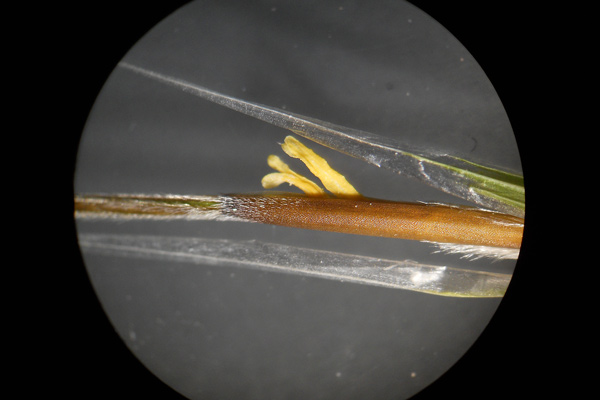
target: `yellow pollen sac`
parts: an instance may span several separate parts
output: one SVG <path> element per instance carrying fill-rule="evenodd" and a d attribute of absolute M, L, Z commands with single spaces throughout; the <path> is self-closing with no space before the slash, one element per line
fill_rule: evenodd
<path fill-rule="evenodd" d="M 263 177 L 262 182 L 262 186 L 266 189 L 270 189 L 278 186 L 283 183 L 287 183 L 295 186 L 302 190 L 305 194 L 313 196 L 326 196 L 324 190 L 311 180 L 295 172 L 276 155 L 270 155 L 268 158 L 268 166 L 280 172 L 276 173 L 271 173 Z"/>
<path fill-rule="evenodd" d="M 312 150 L 304 145 L 292 136 L 287 136 L 281 148 L 291 157 L 300 159 L 308 168 L 312 173 L 320 179 L 325 188 L 338 197 L 361 197 L 360 193 L 348 182 L 344 176 L 329 166 L 326 160 L 318 155 Z"/>

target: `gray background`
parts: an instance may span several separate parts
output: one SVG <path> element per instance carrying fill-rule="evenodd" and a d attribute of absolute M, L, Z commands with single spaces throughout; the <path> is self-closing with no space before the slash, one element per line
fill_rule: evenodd
<path fill-rule="evenodd" d="M 89 276 L 109 318 L 129 348 L 158 377 L 179 392 L 191 398 L 406 398 L 426 386 L 456 362 L 481 334 L 499 304 L 499 300 L 464 300 L 227 267 L 215 267 L 103 257 L 84 254 Z M 440 25 L 414 7 L 404 2 L 370 2 L 368 6 L 353 2 L 241 2 L 230 5 L 198 1 L 183 7 L 149 32 L 124 58 L 127 62 L 202 85 L 233 96 L 402 140 L 412 147 L 433 147 L 474 161 L 518 171 L 520 163 L 512 131 L 502 105 L 487 78 L 467 50 Z M 79 149 L 75 182 L 75 192 L 213 194 L 261 190 L 259 178 L 271 171 L 266 164 L 268 154 L 284 155 L 278 146 L 289 133 L 117 68 L 102 90 L 89 117 Z M 433 264 L 511 272 L 515 262 L 467 262 L 455 256 L 432 254 L 430 245 L 407 241 L 358 237 L 250 224 L 168 222 L 134 222 L 122 223 L 78 223 L 79 232 L 116 232 L 258 240 L 393 259 L 412 259 Z M 339 170 L 365 195 L 387 199 L 459 202 L 453 197 L 315 145 L 314 149 Z M 283 158 L 299 171 L 304 171 L 300 165 Z"/>

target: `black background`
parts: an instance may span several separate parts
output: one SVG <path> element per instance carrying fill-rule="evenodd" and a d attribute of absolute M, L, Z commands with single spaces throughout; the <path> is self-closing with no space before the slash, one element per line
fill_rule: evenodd
<path fill-rule="evenodd" d="M 52 268 L 50 292 L 36 305 L 42 328 L 37 338 L 37 358 L 25 360 L 30 369 L 32 365 L 50 379 L 40 386 L 48 393 L 55 393 L 64 398 L 146 397 L 168 399 L 182 398 L 157 379 L 138 362 L 115 333 L 94 295 L 78 251 L 72 219 L 72 181 L 78 141 L 88 114 L 98 93 L 114 67 L 135 42 L 157 23 L 185 2 L 104 1 L 93 5 L 64 6 L 64 10 L 54 10 L 58 15 L 41 35 L 43 45 L 38 58 L 37 69 L 53 77 L 53 93 L 62 94 L 48 124 L 56 135 L 52 141 L 53 166 L 61 168 L 59 175 L 53 177 L 53 188 L 63 199 L 54 216 L 59 216 L 60 240 L 52 254 L 58 265 Z M 527 208 L 525 239 L 515 278 L 491 323 L 468 353 L 440 379 L 415 397 L 421 399 L 446 397 L 475 398 L 504 398 L 515 395 L 539 395 L 553 385 L 548 375 L 546 330 L 548 310 L 552 307 L 544 292 L 545 282 L 533 274 L 532 269 L 544 263 L 536 233 L 540 231 L 540 187 L 537 161 L 541 139 L 532 122 L 538 117 L 534 99 L 539 98 L 539 58 L 543 57 L 539 43 L 543 35 L 542 14 L 539 10 L 508 4 L 411 1 L 443 25 L 470 51 L 489 77 L 505 107 L 512 124 L 520 150 L 526 182 Z M 42 356 L 49 348 L 51 354 Z"/>

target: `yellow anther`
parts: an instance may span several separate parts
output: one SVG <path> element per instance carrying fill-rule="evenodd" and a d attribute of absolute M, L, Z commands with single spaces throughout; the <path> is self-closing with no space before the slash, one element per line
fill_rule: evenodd
<path fill-rule="evenodd" d="M 304 145 L 292 136 L 287 136 L 281 148 L 291 157 L 300 159 L 309 169 L 314 175 L 318 177 L 326 188 L 335 195 L 341 197 L 359 197 L 361 196 L 350 183 L 348 183 L 344 176 L 330 167 L 326 160 L 319 156 L 312 150 Z M 264 188 L 268 189 L 276 187 L 285 182 L 289 184 L 297 187 L 309 195 L 318 196 L 326 196 L 325 191 L 318 185 L 309 179 L 297 173 L 289 168 L 278 156 L 270 155 L 268 158 L 268 165 L 279 172 L 266 175 L 262 180 L 262 184 Z"/>
<path fill-rule="evenodd" d="M 325 196 L 324 190 L 311 180 L 291 170 L 288 165 L 283 162 L 278 156 L 270 155 L 268 158 L 268 166 L 280 172 L 276 173 L 271 173 L 263 177 L 262 182 L 262 186 L 266 189 L 274 188 L 284 183 L 296 186 L 305 193 L 309 195 L 320 196 Z"/>
<path fill-rule="evenodd" d="M 286 136 L 282 149 L 291 157 L 300 159 L 309 169 L 312 173 L 320 179 L 325 188 L 336 196 L 351 197 L 357 197 L 361 194 L 348 182 L 344 176 L 329 166 L 326 160 L 318 155 L 312 150 L 304 145 L 292 136 Z"/>

